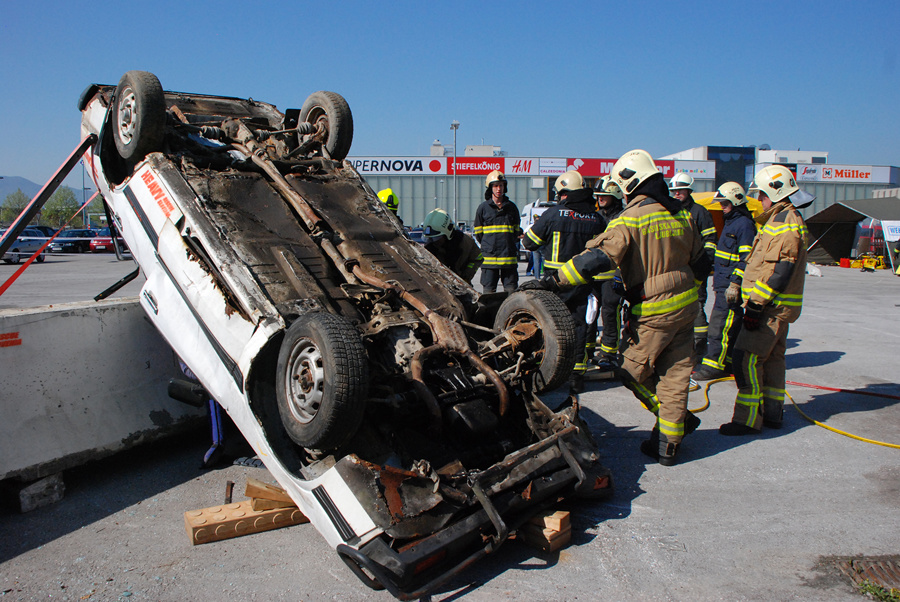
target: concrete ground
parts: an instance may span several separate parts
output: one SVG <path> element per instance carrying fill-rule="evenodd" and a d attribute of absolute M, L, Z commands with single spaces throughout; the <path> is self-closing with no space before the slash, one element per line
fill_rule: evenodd
<path fill-rule="evenodd" d="M 638 444 L 648 436 L 654 421 L 627 390 L 611 382 L 590 382 L 582 398 L 583 412 L 600 444 L 605 463 L 613 470 L 617 488 L 613 500 L 597 505 L 573 505 L 573 543 L 558 553 L 542 554 L 513 541 L 439 590 L 433 600 L 857 600 L 859 596 L 833 566 L 833 557 L 900 554 L 900 450 L 855 440 L 810 424 L 789 403 L 783 429 L 748 438 L 724 438 L 716 427 L 730 420 L 735 390 L 733 383 L 712 385 L 701 428 L 686 440 L 677 466 L 665 468 L 640 455 Z M 291 600 L 390 600 L 389 593 L 369 591 L 355 578 L 309 524 L 193 547 L 183 529 L 183 512 L 222 503 L 226 481 L 236 481 L 236 501 L 248 477 L 268 479 L 265 469 L 231 466 L 207 472 L 198 468 L 210 439 L 202 433 L 136 450 L 65 473 L 67 497 L 56 505 L 24 515 L 0 514 L 0 596 L 14 600 L 163 600 L 228 599 Z M 897 396 L 897 358 L 900 353 L 900 280 L 886 271 L 871 273 L 826 266 L 821 277 L 808 277 L 803 314 L 789 332 L 788 380 Z M 829 425 L 866 438 L 900 444 L 900 409 L 895 399 L 788 386 L 800 410 Z M 691 394 L 691 408 L 704 406 L 703 389 Z"/>

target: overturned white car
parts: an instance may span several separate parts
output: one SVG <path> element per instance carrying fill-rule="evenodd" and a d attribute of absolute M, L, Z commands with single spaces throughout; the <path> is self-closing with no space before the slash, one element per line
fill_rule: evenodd
<path fill-rule="evenodd" d="M 345 99 L 331 92 L 314 92 L 299 110 L 278 111 L 272 105 L 250 100 L 163 91 L 155 75 L 131 70 L 117 86 L 89 85 L 79 102 L 83 134 L 99 137 L 84 158 L 117 226 L 147 279 L 140 296 L 147 315 L 212 396 L 224 407 L 263 462 L 346 563 L 368 585 L 407 600 L 418 597 L 503 543 L 510 532 L 539 510 L 568 494 L 602 498 L 612 493 L 612 483 L 573 398 L 555 413 L 535 395 L 565 383 L 575 361 L 573 326 L 566 307 L 548 291 L 481 296 L 422 248 L 404 237 L 401 225 L 345 159 L 354 128 Z"/>

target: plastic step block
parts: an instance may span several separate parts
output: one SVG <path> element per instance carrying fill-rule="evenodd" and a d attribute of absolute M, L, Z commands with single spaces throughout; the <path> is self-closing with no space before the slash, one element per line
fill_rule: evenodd
<path fill-rule="evenodd" d="M 194 545 L 206 543 L 308 522 L 308 518 L 297 508 L 274 509 L 258 511 L 252 509 L 250 499 L 240 502 L 184 512 L 186 532 Z"/>

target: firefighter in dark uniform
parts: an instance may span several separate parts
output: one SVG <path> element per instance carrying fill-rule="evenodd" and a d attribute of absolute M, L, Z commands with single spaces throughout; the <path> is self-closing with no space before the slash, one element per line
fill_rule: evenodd
<path fill-rule="evenodd" d="M 600 315 L 602 326 L 600 341 L 600 349 L 596 362 L 599 369 L 606 372 L 614 370 L 620 365 L 619 356 L 619 341 L 620 343 L 622 296 L 618 291 L 614 280 L 618 270 L 614 268 L 594 276 L 594 280 L 601 283 L 601 302 Z M 599 212 L 607 224 L 620 215 L 623 209 L 623 194 L 618 185 L 611 181 L 609 176 L 605 176 L 596 182 L 594 194 Z"/>
<path fill-rule="evenodd" d="M 523 240 L 524 247 L 531 251 L 540 250 L 544 261 L 544 276 L 554 274 L 570 259 L 584 250 L 586 243 L 604 230 L 605 222 L 596 210 L 591 189 L 585 187 L 583 179 L 578 171 L 572 170 L 560 175 L 554 186 L 558 200 L 558 204 L 546 210 L 528 231 Z M 594 290 L 594 283 L 587 283 L 559 293 L 571 313 L 576 325 L 576 337 L 575 346 L 578 354 L 572 384 L 573 392 L 583 391 L 583 375 L 587 368 L 586 348 L 588 328 L 586 317 L 589 296 Z M 534 286 L 527 283 L 523 288 Z"/>
<path fill-rule="evenodd" d="M 543 283 L 547 289 L 572 287 L 589 282 L 593 275 L 610 270 L 614 264 L 619 266 L 631 314 L 626 325 L 628 336 L 623 349 L 623 364 L 618 374 L 624 385 L 632 391 L 645 407 L 656 415 L 656 423 L 649 439 L 641 444 L 641 451 L 667 466 L 673 465 L 683 437 L 696 429 L 700 422 L 687 408 L 693 341 L 693 325 L 698 309 L 696 280 L 709 272 L 710 264 L 697 226 L 678 201 L 670 197 L 665 181 L 647 151 L 635 150 L 624 154 L 613 167 L 611 178 L 622 190 L 626 199 L 625 210 L 610 223 L 604 232 L 589 242 L 585 251 L 564 264 L 557 273 L 558 278 Z"/>
<path fill-rule="evenodd" d="M 480 249 L 472 238 L 455 228 L 451 216 L 441 209 L 435 209 L 426 216 L 424 223 L 425 249 L 434 255 L 440 261 L 469 284 L 483 262 L 483 256 Z"/>
<path fill-rule="evenodd" d="M 712 266 L 716 247 L 716 231 L 714 223 L 708 210 L 694 201 L 692 197 L 693 185 L 693 178 L 685 173 L 677 173 L 670 181 L 669 187 L 672 196 L 681 202 L 683 207 L 698 226 L 709 261 Z M 708 274 L 701 279 L 698 291 L 699 311 L 694 327 L 694 343 L 693 358 L 697 363 L 705 356 L 707 348 L 708 323 L 705 308 L 707 300 Z"/>
<path fill-rule="evenodd" d="M 729 182 L 719 187 L 715 197 L 722 207 L 724 222 L 715 253 L 713 283 L 715 297 L 714 306 L 709 318 L 708 346 L 706 355 L 691 377 L 696 381 L 705 381 L 724 377 L 731 373 L 731 360 L 733 347 L 743 319 L 743 312 L 740 301 L 740 287 L 746 263 L 756 232 L 756 225 L 747 206 L 747 198 L 741 185 L 735 182 Z"/>
<path fill-rule="evenodd" d="M 474 222 L 474 234 L 481 247 L 484 259 L 481 276 L 481 284 L 485 293 L 492 293 L 496 291 L 498 282 L 502 280 L 504 291 L 510 293 L 516 290 L 518 283 L 518 242 L 521 234 L 519 210 L 506 194 L 508 189 L 506 178 L 502 172 L 494 170 L 486 178 L 485 201 L 477 207 Z"/>
<path fill-rule="evenodd" d="M 747 260 L 741 285 L 744 313 L 742 328 L 735 343 L 733 362 L 737 392 L 732 421 L 719 427 L 720 434 L 728 436 L 759 434 L 763 428 L 779 429 L 782 425 L 786 378 L 785 354 L 789 325 L 798 319 L 802 308 L 808 244 L 808 230 L 798 210 L 809 205 L 816 198 L 799 189 L 791 172 L 784 166 L 772 165 L 762 169 L 756 176 L 751 192 L 756 191 L 764 210 L 765 223 L 758 232 Z"/>

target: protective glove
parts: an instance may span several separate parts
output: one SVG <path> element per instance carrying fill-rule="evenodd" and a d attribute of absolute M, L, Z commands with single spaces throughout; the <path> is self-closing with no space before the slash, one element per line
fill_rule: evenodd
<path fill-rule="evenodd" d="M 740 285 L 732 281 L 729 286 L 725 292 L 725 299 L 728 305 L 733 307 L 739 305 L 741 302 L 741 289 Z"/>
<path fill-rule="evenodd" d="M 547 274 L 538 279 L 530 280 L 520 285 L 517 290 L 547 290 L 553 292 L 558 292 L 560 289 L 560 282 L 552 275 Z"/>
<path fill-rule="evenodd" d="M 744 311 L 743 322 L 743 327 L 749 331 L 755 331 L 760 327 L 761 317 L 763 306 L 753 302 L 748 302 L 748 303 Z"/>

